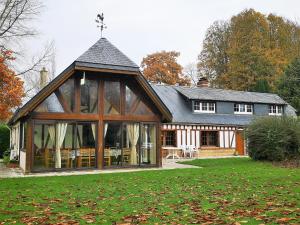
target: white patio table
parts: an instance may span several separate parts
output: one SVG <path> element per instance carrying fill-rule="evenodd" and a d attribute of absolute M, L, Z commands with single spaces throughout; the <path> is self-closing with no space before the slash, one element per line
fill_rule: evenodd
<path fill-rule="evenodd" d="M 169 146 L 165 146 L 167 147 L 162 147 L 162 149 L 168 150 L 168 156 L 167 154 L 166 159 L 169 159 L 167 158 L 172 157 L 172 159 L 180 159 L 180 158 L 177 153 L 178 150 L 182 150 L 181 148 Z"/>

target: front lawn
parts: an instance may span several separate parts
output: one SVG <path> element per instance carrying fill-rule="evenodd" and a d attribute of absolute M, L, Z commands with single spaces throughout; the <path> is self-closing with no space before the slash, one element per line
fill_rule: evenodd
<path fill-rule="evenodd" d="M 87 223 L 98 224 L 201 224 L 285 224 L 299 224 L 300 218 L 300 170 L 279 168 L 267 163 L 255 162 L 247 158 L 235 158 L 231 159 L 219 159 L 197 160 L 187 163 L 200 166 L 203 168 L 136 172 L 79 176 L 34 178 L 0 179 L 0 224 L 9 224 L 13 223 L 22 224 L 83 224 Z"/>

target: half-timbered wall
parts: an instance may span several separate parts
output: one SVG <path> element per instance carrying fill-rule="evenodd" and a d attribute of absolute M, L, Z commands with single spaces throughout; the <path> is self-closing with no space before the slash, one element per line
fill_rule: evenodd
<path fill-rule="evenodd" d="M 168 124 L 163 124 L 162 127 L 162 131 L 168 131 L 166 130 L 175 131 L 176 133 L 176 139 L 177 137 L 176 143 L 177 147 L 180 147 L 186 145 L 192 145 L 198 148 L 201 148 L 201 131 L 218 131 L 219 145 L 218 147 L 223 148 L 235 148 L 236 146 L 236 138 L 235 140 L 236 127 L 232 126 L 215 126 L 193 125 L 188 125 Z"/>

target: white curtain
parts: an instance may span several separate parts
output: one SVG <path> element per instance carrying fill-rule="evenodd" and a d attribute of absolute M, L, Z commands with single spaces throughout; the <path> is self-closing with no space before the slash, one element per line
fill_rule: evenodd
<path fill-rule="evenodd" d="M 131 144 L 131 152 L 130 161 L 132 165 L 137 164 L 137 157 L 136 146 L 139 136 L 139 124 L 128 124 L 127 127 L 127 129 L 129 140 Z"/>
<path fill-rule="evenodd" d="M 55 126 L 54 125 L 50 125 L 48 126 L 48 130 L 50 137 L 50 139 L 52 143 L 55 143 Z"/>
<path fill-rule="evenodd" d="M 108 128 L 108 124 L 106 122 L 104 125 L 104 139 L 106 136 L 107 130 Z"/>
<path fill-rule="evenodd" d="M 56 151 L 55 164 L 55 168 L 61 168 L 61 153 L 60 148 L 64 140 L 67 128 L 68 123 L 58 123 L 56 126 L 56 136 L 55 147 Z"/>
<path fill-rule="evenodd" d="M 95 137 L 96 133 L 96 124 L 91 124 L 92 132 L 94 140 L 96 141 L 96 135 Z"/>
<path fill-rule="evenodd" d="M 150 151 L 150 160 L 151 164 L 155 164 L 156 162 L 156 127 L 153 125 L 149 127 L 150 131 L 150 141 L 151 143 L 150 148 L 151 148 Z"/>
<path fill-rule="evenodd" d="M 147 162 L 147 157 L 148 157 L 147 153 L 149 145 L 148 147 L 148 131 L 149 127 L 148 125 L 144 125 L 144 141 L 143 145 L 144 143 L 143 154 L 143 162 Z"/>

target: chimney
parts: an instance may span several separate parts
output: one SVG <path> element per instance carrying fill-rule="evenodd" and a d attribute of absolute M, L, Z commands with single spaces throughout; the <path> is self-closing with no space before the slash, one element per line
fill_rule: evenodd
<path fill-rule="evenodd" d="M 203 77 L 199 78 L 199 79 L 197 83 L 197 86 L 200 87 L 209 87 L 209 82 L 207 78 L 206 77 Z"/>
<path fill-rule="evenodd" d="M 47 85 L 48 79 L 48 72 L 44 66 L 40 72 L 40 89 L 41 89 Z"/>

